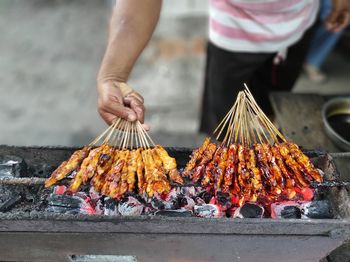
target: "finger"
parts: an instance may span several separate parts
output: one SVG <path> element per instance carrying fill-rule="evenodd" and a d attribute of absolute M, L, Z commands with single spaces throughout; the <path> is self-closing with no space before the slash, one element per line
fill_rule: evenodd
<path fill-rule="evenodd" d="M 134 92 L 131 93 L 126 96 L 126 98 L 129 97 L 134 97 L 138 99 L 138 101 L 139 99 L 141 103 L 144 103 L 144 99 L 141 95 L 134 91 Z"/>
<path fill-rule="evenodd" d="M 108 102 L 110 103 L 105 103 L 102 108 L 102 110 L 112 114 L 116 116 L 132 122 L 136 120 L 137 118 L 137 116 L 135 112 L 131 109 L 119 103 L 115 102 Z"/>
<path fill-rule="evenodd" d="M 148 131 L 150 130 L 150 126 L 147 124 L 143 123 L 142 125 L 145 130 Z"/>
<path fill-rule="evenodd" d="M 136 114 L 137 115 L 137 119 L 142 123 L 144 122 L 144 116 L 145 108 L 143 104 L 136 98 L 132 97 L 128 97 L 130 98 L 125 98 L 124 101 L 125 105 L 129 106 Z"/>
<path fill-rule="evenodd" d="M 101 117 L 108 125 L 112 125 L 117 117 L 114 115 L 105 111 L 101 110 L 98 111 Z"/>

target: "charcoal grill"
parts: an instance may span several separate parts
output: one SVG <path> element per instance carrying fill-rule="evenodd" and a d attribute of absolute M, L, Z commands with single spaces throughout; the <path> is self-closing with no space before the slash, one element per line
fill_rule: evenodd
<path fill-rule="evenodd" d="M 319 261 L 333 250 L 350 239 L 350 214 L 349 199 L 345 183 L 333 183 L 331 187 L 326 185 L 321 187 L 331 202 L 337 216 L 337 219 L 312 219 L 308 220 L 294 219 L 275 220 L 269 219 L 209 219 L 189 217 L 126 217 L 75 215 L 49 213 L 39 210 L 24 211 L 23 207 L 16 208 L 4 213 L 0 213 L 0 260 L 11 261 L 164 261 L 303 261 Z M 25 187 L 29 190 L 41 192 L 40 178 L 48 177 L 51 171 L 71 155 L 75 148 L 42 147 L 20 147 L 0 146 L 0 155 L 13 155 L 25 159 L 29 172 L 24 177 L 38 177 L 32 180 L 18 178 L 7 180 L 7 187 Z M 338 175 L 331 157 L 323 152 L 307 151 L 308 156 L 316 158 L 316 165 L 324 170 L 328 180 L 334 180 Z M 168 148 L 169 153 L 176 158 L 180 167 L 186 163 L 191 150 L 178 148 Z"/>

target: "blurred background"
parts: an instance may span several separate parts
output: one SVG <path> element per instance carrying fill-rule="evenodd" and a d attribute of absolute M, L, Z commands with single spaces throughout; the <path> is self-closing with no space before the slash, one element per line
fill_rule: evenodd
<path fill-rule="evenodd" d="M 107 27 L 113 1 L 79 0 L 0 0 L 0 144 L 19 145 L 56 145 L 71 146 L 87 144 L 107 127 L 97 113 L 95 83 L 96 76 L 105 48 L 107 37 Z M 146 120 L 152 127 L 151 133 L 155 141 L 169 146 L 194 146 L 199 144 L 203 136 L 197 134 L 207 38 L 207 1 L 199 0 L 164 0 L 162 15 L 157 29 L 150 43 L 135 67 L 129 83 L 145 97 L 147 112 Z M 350 68 L 350 33 L 345 32 L 325 64 L 324 69 L 328 77 L 326 82 L 319 84 L 312 81 L 303 74 L 293 91 L 297 93 L 342 94 L 349 92 Z M 312 117 L 313 111 L 305 118 Z"/>

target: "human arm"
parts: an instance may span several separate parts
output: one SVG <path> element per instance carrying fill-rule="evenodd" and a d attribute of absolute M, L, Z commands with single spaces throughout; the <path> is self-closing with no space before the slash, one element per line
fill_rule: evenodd
<path fill-rule="evenodd" d="M 120 117 L 132 121 L 137 119 L 143 123 L 145 109 L 143 103 L 143 99 L 141 95 L 133 91 L 126 96 L 122 94 L 120 87 L 120 83 L 126 83 L 130 73 L 137 59 L 145 47 L 151 37 L 159 18 L 162 0 L 118 0 L 114 9 L 110 23 L 108 42 L 104 57 L 101 64 L 97 79 L 98 103 L 98 110 L 102 118 L 110 125 L 116 117 Z"/>

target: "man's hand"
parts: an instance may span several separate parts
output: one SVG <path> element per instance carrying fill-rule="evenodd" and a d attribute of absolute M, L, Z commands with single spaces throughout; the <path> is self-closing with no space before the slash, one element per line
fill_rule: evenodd
<path fill-rule="evenodd" d="M 145 110 L 143 97 L 139 94 L 137 92 L 133 91 L 125 96 L 122 93 L 119 82 L 111 80 L 105 81 L 99 81 L 97 85 L 98 97 L 98 112 L 108 125 L 112 124 L 114 120 L 118 117 L 131 121 L 139 120 L 142 124 L 144 121 L 144 114 Z M 148 129 L 148 125 L 144 125 L 144 128 Z"/>
<path fill-rule="evenodd" d="M 338 32 L 345 28 L 350 22 L 350 1 L 348 0 L 332 0 L 332 10 L 330 14 L 326 20 L 326 26 L 327 30 L 335 32 Z"/>

